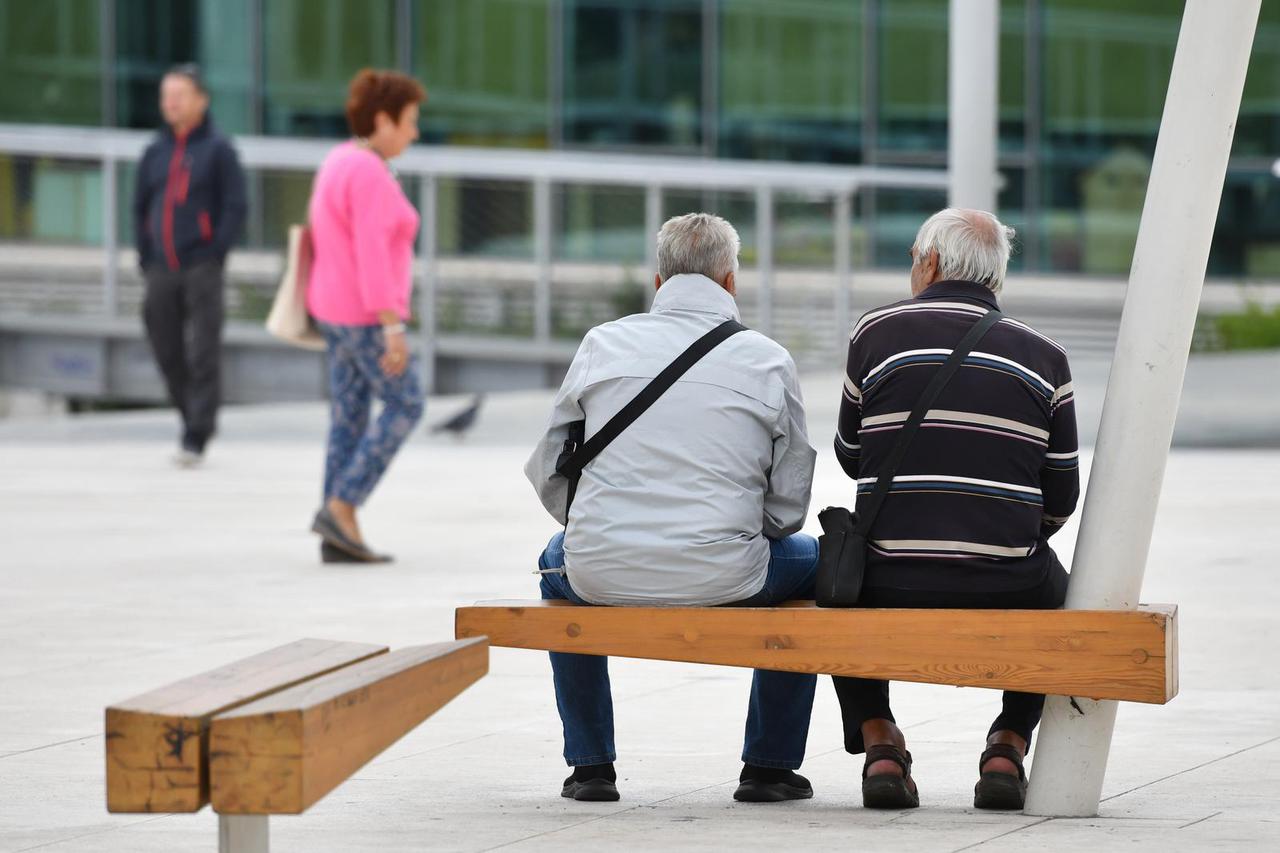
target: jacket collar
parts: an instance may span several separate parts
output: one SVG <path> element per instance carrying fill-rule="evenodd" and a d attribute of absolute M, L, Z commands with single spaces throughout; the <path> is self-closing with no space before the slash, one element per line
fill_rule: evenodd
<path fill-rule="evenodd" d="M 212 116 L 208 113 L 206 113 L 201 123 L 190 130 L 185 138 L 187 142 L 205 137 L 211 133 L 213 129 L 213 123 Z M 162 129 L 162 134 L 169 139 L 176 140 L 178 137 L 171 126 L 165 125 Z"/>
<path fill-rule="evenodd" d="M 959 280 L 945 280 L 936 282 L 915 298 L 920 299 L 959 298 L 975 300 L 984 304 L 995 310 L 999 310 L 998 302 L 995 294 L 984 285 L 969 281 Z"/>
<path fill-rule="evenodd" d="M 650 311 L 654 313 L 673 311 L 689 311 L 711 314 L 728 319 L 741 320 L 735 299 L 717 283 L 705 276 L 698 274 L 680 274 L 669 277 L 656 292 Z"/>

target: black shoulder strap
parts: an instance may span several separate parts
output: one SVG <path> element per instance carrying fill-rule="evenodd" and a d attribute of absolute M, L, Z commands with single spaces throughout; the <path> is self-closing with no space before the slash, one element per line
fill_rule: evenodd
<path fill-rule="evenodd" d="M 583 469 L 697 362 L 722 342 L 733 335 L 746 330 L 745 326 L 734 320 L 727 320 L 698 339 L 648 383 L 645 388 L 606 423 L 599 431 L 573 450 L 567 457 L 563 453 L 555 471 L 570 480 L 570 498 L 571 503 L 575 484 Z"/>
<path fill-rule="evenodd" d="M 974 324 L 953 350 L 948 359 L 932 378 L 905 422 L 866 503 L 865 512 L 859 512 L 855 532 L 864 537 L 868 535 L 890 489 L 894 477 L 921 423 L 943 389 L 959 370 L 964 360 L 990 328 L 1005 316 L 997 310 L 990 310 Z"/>

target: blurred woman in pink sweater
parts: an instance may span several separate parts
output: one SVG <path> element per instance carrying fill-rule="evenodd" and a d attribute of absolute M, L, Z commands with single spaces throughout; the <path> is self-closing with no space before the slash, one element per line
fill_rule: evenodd
<path fill-rule="evenodd" d="M 410 315 L 413 249 L 420 216 L 406 198 L 388 163 L 418 138 L 419 105 L 427 99 L 423 87 L 405 74 L 365 69 L 351 81 L 346 111 L 354 138 L 330 151 L 316 176 L 308 213 L 314 251 L 308 289 L 308 308 L 326 337 L 331 407 L 324 485 L 324 502 L 311 527 L 322 538 L 321 556 L 325 562 L 385 562 L 391 558 L 374 552 L 364 541 L 355 516 L 424 412 L 424 401 L 416 356 L 408 347 L 405 324 Z M 374 397 L 383 403 L 378 419 L 370 421 Z"/>

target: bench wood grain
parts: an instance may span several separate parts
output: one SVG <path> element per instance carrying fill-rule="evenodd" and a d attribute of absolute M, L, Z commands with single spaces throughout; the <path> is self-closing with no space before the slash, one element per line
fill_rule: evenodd
<path fill-rule="evenodd" d="M 349 776 L 488 672 L 488 643 L 482 638 L 400 649 L 216 716 L 211 725 L 210 746 L 211 799 L 214 809 L 221 814 L 294 814 L 303 812 Z"/>
<path fill-rule="evenodd" d="M 207 763 L 209 720 L 216 714 L 387 651 L 386 646 L 305 638 L 177 682 L 107 708 L 105 712 L 107 805 L 110 812 L 195 812 L 208 802 L 209 782 Z"/>
<path fill-rule="evenodd" d="M 1055 610 L 823 609 L 803 601 L 767 608 L 610 607 L 580 606 L 554 601 L 483 602 L 456 610 L 456 637 L 487 636 L 492 646 L 689 662 L 1011 690 L 1163 704 L 1177 694 L 1176 606 L 1147 604 L 1133 611 Z"/>

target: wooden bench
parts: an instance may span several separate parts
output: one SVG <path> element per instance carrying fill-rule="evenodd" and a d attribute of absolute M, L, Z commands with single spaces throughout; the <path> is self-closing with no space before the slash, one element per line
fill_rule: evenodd
<path fill-rule="evenodd" d="M 106 766 L 108 811 L 115 812 L 195 812 L 211 801 L 219 816 L 220 851 L 231 853 L 267 851 L 267 815 L 300 813 L 488 672 L 488 646 L 483 637 L 389 651 L 385 646 L 309 639 L 297 641 L 175 683 L 106 708 Z"/>
<path fill-rule="evenodd" d="M 777 607 L 582 607 L 560 601 L 496 601 L 456 610 L 456 637 L 486 636 L 492 646 L 676 661 L 987 688 L 1163 704 L 1178 693 L 1176 606 L 1146 604 L 1133 611 L 1052 610 L 822 609 L 807 601 L 789 602 Z"/>

